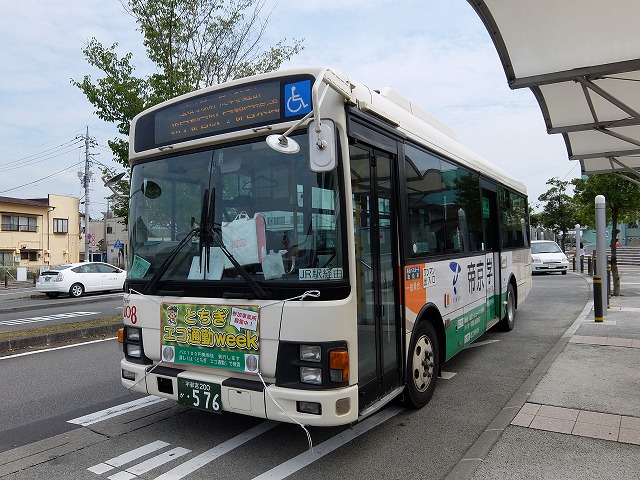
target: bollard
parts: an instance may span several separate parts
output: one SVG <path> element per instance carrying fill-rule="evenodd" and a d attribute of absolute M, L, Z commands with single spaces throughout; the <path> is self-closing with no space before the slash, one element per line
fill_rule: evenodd
<path fill-rule="evenodd" d="M 588 260 L 588 275 L 591 276 L 593 275 L 593 267 L 592 256 L 589 256 L 587 260 Z"/>
<path fill-rule="evenodd" d="M 611 284 L 612 280 L 611 265 L 609 262 L 607 265 L 607 308 L 610 308 L 610 301 L 612 288 Z"/>
<path fill-rule="evenodd" d="M 4 280 L 4 287 L 5 289 L 8 288 L 8 279 L 7 275 L 5 275 Z"/>
<path fill-rule="evenodd" d="M 595 322 L 602 322 L 604 319 L 603 315 L 602 294 L 602 280 L 599 276 L 594 276 L 593 279 L 594 310 Z"/>
<path fill-rule="evenodd" d="M 572 271 L 574 272 L 578 271 L 576 269 L 576 256 L 574 255 L 572 263 L 573 264 L 572 267 Z"/>

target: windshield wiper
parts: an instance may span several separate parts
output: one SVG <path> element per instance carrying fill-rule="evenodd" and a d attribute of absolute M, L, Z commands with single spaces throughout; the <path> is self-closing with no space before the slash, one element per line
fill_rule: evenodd
<path fill-rule="evenodd" d="M 152 276 L 143 291 L 148 294 L 155 294 L 157 290 L 157 286 L 160 280 L 167 270 L 183 246 L 189 242 L 200 230 L 200 228 L 194 228 L 189 232 L 171 252 L 167 258 L 162 263 L 156 272 Z"/>
<path fill-rule="evenodd" d="M 211 226 L 209 232 L 213 241 L 230 261 L 234 267 L 248 284 L 256 295 L 261 299 L 265 299 L 270 298 L 270 294 L 261 287 L 255 280 L 227 249 L 224 245 L 219 232 Z"/>
<path fill-rule="evenodd" d="M 157 290 L 158 284 L 181 249 L 186 244 L 197 234 L 199 234 L 200 243 L 199 246 L 200 253 L 202 253 L 203 243 L 207 244 L 204 233 L 208 219 L 209 191 L 207 188 L 204 194 L 202 207 L 201 220 L 199 227 L 193 228 L 170 253 L 168 257 L 163 261 L 156 272 L 151 277 L 144 290 L 148 294 L 156 294 Z M 207 259 L 206 265 L 208 265 L 209 255 L 209 248 L 206 249 Z M 200 265 L 202 270 L 202 263 Z M 202 262 L 202 256 L 200 261 Z"/>
<path fill-rule="evenodd" d="M 204 194 L 202 209 L 200 226 L 192 229 L 179 244 L 175 247 L 153 275 L 145 287 L 145 293 L 150 294 L 156 294 L 158 284 L 181 249 L 186 244 L 197 234 L 199 235 L 200 269 L 202 271 L 203 256 L 205 258 L 204 265 L 207 270 L 209 269 L 210 253 L 211 242 L 217 245 L 251 288 L 257 297 L 261 299 L 266 299 L 270 297 L 269 293 L 265 291 L 234 257 L 224 245 L 219 233 L 212 224 L 210 226 L 210 217 L 215 211 L 215 190 L 212 190 L 210 197 L 208 188 Z"/>
<path fill-rule="evenodd" d="M 208 213 L 202 225 L 207 228 L 202 235 L 207 238 L 200 242 L 200 249 L 204 245 L 207 250 L 205 251 L 206 260 L 205 264 L 209 269 L 209 260 L 210 254 L 209 248 L 211 240 L 221 250 L 238 272 L 240 272 L 240 276 L 244 278 L 258 298 L 264 299 L 269 298 L 269 294 L 261 287 L 244 267 L 240 265 L 233 255 L 224 245 L 224 243 L 218 230 L 216 230 L 215 225 L 209 225 L 209 215 Z M 215 214 L 216 206 L 215 188 L 211 190 L 211 197 L 209 207 L 209 212 L 212 218 Z M 202 250 L 200 250 L 200 259 L 202 259 Z M 205 202 L 206 200 L 206 192 L 205 194 Z"/>

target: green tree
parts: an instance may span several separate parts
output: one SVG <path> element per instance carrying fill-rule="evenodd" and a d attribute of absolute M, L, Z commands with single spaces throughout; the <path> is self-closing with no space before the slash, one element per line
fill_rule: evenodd
<path fill-rule="evenodd" d="M 95 37 L 88 41 L 83 52 L 88 63 L 103 73 L 102 77 L 94 80 L 89 74 L 79 81 L 71 78 L 71 83 L 79 88 L 96 109 L 97 116 L 107 122 L 115 123 L 120 133 L 128 137 L 130 124 L 134 116 L 149 107 L 178 95 L 233 79 L 276 70 L 286 61 L 303 49 L 303 40 L 294 40 L 289 45 L 286 38 L 267 48 L 263 48 L 261 41 L 267 27 L 270 13 L 262 16 L 265 0 L 121 0 L 125 11 L 134 17 L 143 36 L 143 41 L 148 59 L 156 65 L 156 72 L 143 78 L 135 76 L 131 52 L 120 57 L 117 52 L 118 43 L 105 47 Z M 128 142 L 119 137 L 108 142 L 115 161 L 128 168 Z M 128 206 L 122 199 L 114 209 L 117 216 L 128 216 Z M 128 192 L 128 180 L 119 183 L 115 188 L 122 193 Z"/>
<path fill-rule="evenodd" d="M 537 227 L 542 225 L 542 214 L 534 211 L 534 206 L 530 205 L 529 204 L 528 212 L 529 210 L 530 225 L 533 227 Z"/>
<path fill-rule="evenodd" d="M 549 190 L 538 197 L 538 200 L 545 203 L 542 211 L 536 219 L 542 226 L 551 230 L 556 235 L 561 235 L 561 247 L 564 252 L 565 248 L 565 241 L 569 230 L 575 227 L 576 219 L 576 213 L 573 199 L 566 192 L 570 182 L 560 180 L 555 177 L 545 183 L 552 186 Z"/>
<path fill-rule="evenodd" d="M 581 224 L 595 225 L 595 196 L 600 195 L 605 195 L 606 205 L 607 224 L 612 224 L 611 247 L 611 265 L 613 280 L 613 288 L 612 295 L 616 296 L 620 294 L 620 278 L 617 263 L 617 246 L 619 229 L 617 227 L 620 222 L 630 221 L 637 218 L 640 207 L 640 186 L 625 178 L 625 174 L 616 174 L 610 173 L 592 175 L 586 179 L 576 179 L 571 182 L 575 185 L 574 194 L 574 200 L 578 208 L 579 220 Z"/>

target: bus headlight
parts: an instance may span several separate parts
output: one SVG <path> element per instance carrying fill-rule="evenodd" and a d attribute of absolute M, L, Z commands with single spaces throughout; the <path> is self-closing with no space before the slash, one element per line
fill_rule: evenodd
<path fill-rule="evenodd" d="M 126 354 L 128 357 L 141 358 L 141 349 L 140 345 L 134 344 L 126 344 Z"/>
<path fill-rule="evenodd" d="M 122 333 L 123 347 L 123 351 L 125 355 L 125 359 L 134 363 L 145 364 L 150 364 L 153 362 L 148 358 L 147 358 L 144 352 L 143 341 L 143 333 L 141 328 L 125 325 Z"/>
<path fill-rule="evenodd" d="M 140 340 L 140 330 L 137 328 L 127 328 L 126 331 L 127 336 L 127 340 L 134 342 L 139 342 Z"/>
<path fill-rule="evenodd" d="M 316 385 L 322 385 L 322 368 L 314 368 L 301 366 L 300 369 L 300 380 L 304 383 Z"/>
<path fill-rule="evenodd" d="M 321 362 L 321 346 L 317 345 L 300 345 L 300 360 L 304 361 L 313 362 Z"/>

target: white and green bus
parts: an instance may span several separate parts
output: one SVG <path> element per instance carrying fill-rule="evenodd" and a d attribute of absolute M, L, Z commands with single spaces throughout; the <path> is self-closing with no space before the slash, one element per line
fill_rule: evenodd
<path fill-rule="evenodd" d="M 130 144 L 129 252 L 124 310 L 122 380 L 124 387 L 216 413 L 229 412 L 308 425 L 327 426 L 354 423 L 398 398 L 419 409 L 430 400 L 443 364 L 495 325 L 512 330 L 517 308 L 532 289 L 527 196 L 524 185 L 459 144 L 449 130 L 390 89 L 374 90 L 331 68 L 311 68 L 277 72 L 241 79 L 181 96 L 144 111 L 132 121 Z"/>

